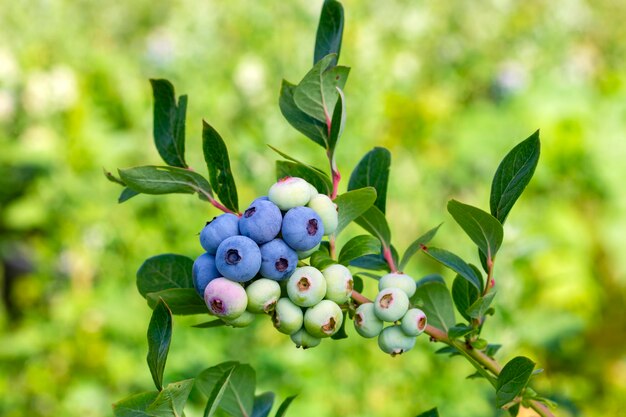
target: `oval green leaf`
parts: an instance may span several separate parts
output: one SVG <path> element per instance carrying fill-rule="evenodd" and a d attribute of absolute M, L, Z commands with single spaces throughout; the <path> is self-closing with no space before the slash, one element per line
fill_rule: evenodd
<path fill-rule="evenodd" d="M 479 249 L 485 256 L 488 261 L 494 258 L 502 243 L 503 237 L 503 227 L 499 220 L 488 213 L 478 208 L 453 200 L 449 200 L 447 207 L 448 211 L 465 232 L 469 236 Z"/>
<path fill-rule="evenodd" d="M 160 298 L 157 304 L 153 311 L 147 332 L 148 346 L 147 362 L 154 382 L 158 390 L 163 390 L 163 375 L 171 341 L 172 331 L 172 318 L 170 310 L 163 300 Z"/>
<path fill-rule="evenodd" d="M 193 260 L 185 256 L 174 254 L 163 254 L 146 259 L 137 272 L 136 278 L 136 282 L 139 293 L 145 298 L 148 293 L 160 291 L 173 288 L 194 288 L 193 280 L 192 276 Z"/>
<path fill-rule="evenodd" d="M 225 143 L 217 131 L 205 121 L 203 119 L 203 133 L 202 131 L 204 157 L 208 170 L 210 183 L 212 188 L 215 192 L 222 204 L 234 212 L 238 212 L 238 199 L 236 187 L 230 165 L 228 151 Z"/>

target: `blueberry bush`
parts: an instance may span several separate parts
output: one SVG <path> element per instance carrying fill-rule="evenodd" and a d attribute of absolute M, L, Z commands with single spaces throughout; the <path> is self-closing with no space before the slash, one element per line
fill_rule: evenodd
<path fill-rule="evenodd" d="M 321 169 L 270 146 L 282 158 L 276 162 L 276 182 L 244 208 L 240 206 L 226 142 L 208 122 L 203 121 L 202 146 L 208 177 L 189 167 L 185 157 L 187 95 L 176 96 L 173 84 L 164 79 L 151 79 L 154 101 L 154 144 L 165 165 L 148 165 L 118 170 L 118 175 L 105 171 L 107 179 L 124 187 L 118 201 L 125 202 L 143 194 L 195 194 L 221 212 L 199 229 L 199 243 L 204 253 L 194 260 L 179 254 L 160 254 L 147 259 L 137 272 L 137 288 L 153 311 L 147 332 L 148 346 L 147 362 L 156 390 L 131 395 L 114 404 L 115 416 L 181 416 L 193 388 L 206 398 L 204 416 L 222 413 L 236 417 L 270 416 L 276 396 L 273 392 L 256 393 L 255 371 L 247 364 L 226 361 L 183 379 L 165 384 L 165 367 L 173 334 L 173 315 L 208 315 L 212 318 L 193 327 L 210 328 L 221 326 L 246 327 L 256 320 L 270 320 L 278 332 L 290 337 L 296 347 L 306 349 L 348 337 L 345 326 L 352 326 L 362 338 L 376 338 L 382 354 L 396 357 L 419 347 L 418 340 L 440 344 L 439 354 L 465 358 L 476 370 L 469 377 L 494 387 L 494 407 L 515 416 L 525 407 L 544 417 L 553 415 L 554 403 L 531 388 L 532 379 L 543 371 L 530 359 L 521 355 L 504 361 L 496 357 L 501 345 L 482 336 L 484 327 L 496 312 L 492 304 L 497 292 L 495 262 L 504 238 L 503 224 L 533 176 L 540 154 L 539 131 L 516 145 L 501 160 L 492 179 L 488 211 L 453 199 L 447 203 L 448 212 L 474 245 L 475 259 L 465 260 L 453 252 L 431 244 L 442 225 L 427 230 L 400 253 L 393 243 L 385 207 L 392 154 L 384 147 L 374 147 L 352 169 L 343 193 L 342 170 L 335 156 L 347 121 L 348 98 L 344 92 L 351 68 L 339 65 L 345 13 L 339 1 L 326 0 L 322 8 L 315 42 L 313 66 L 296 85 L 284 80 L 279 95 L 280 112 L 291 126 L 323 149 L 328 165 Z M 424 254 L 456 274 L 451 284 L 436 272 L 417 279 L 403 272 L 416 254 Z M 336 238 L 353 221 L 365 231 L 339 246 Z M 284 415 L 295 396 L 286 397 L 277 408 L 276 417 Z M 375 280 L 378 292 L 366 294 L 366 280 Z M 436 407 L 419 415 L 425 417 L 439 415 Z"/>

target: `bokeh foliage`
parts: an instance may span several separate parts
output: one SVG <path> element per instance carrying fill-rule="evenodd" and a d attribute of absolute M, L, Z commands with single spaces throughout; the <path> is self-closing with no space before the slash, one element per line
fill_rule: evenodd
<path fill-rule="evenodd" d="M 201 254 L 196 233 L 218 211 L 192 196 L 139 196 L 121 206 L 116 204 L 119 190 L 103 178 L 102 169 L 160 162 L 152 142 L 152 99 L 149 78 L 169 78 L 180 94 L 189 94 L 186 163 L 202 170 L 202 117 L 213 125 L 227 142 L 242 207 L 273 183 L 275 154 L 265 145 L 269 143 L 299 159 L 325 167 L 323 152 L 284 122 L 277 104 L 281 79 L 299 80 L 312 63 L 319 2 L 196 2 L 29 1 L 3 3 L 0 20 L 0 252 L 2 259 L 2 314 L 0 322 L 0 413 L 4 416 L 110 416 L 112 401 L 152 386 L 145 364 L 145 333 L 151 312 L 135 289 L 135 272 L 145 258 L 161 253 Z M 490 179 L 500 159 L 511 146 L 541 127 L 542 157 L 532 183 L 507 219 L 505 241 L 498 257 L 496 313 L 485 337 L 506 344 L 498 357 L 531 356 L 545 371 L 534 384 L 561 404 L 561 415 L 619 415 L 625 393 L 626 257 L 622 256 L 626 218 L 625 176 L 626 88 L 624 25 L 626 5 L 610 0 L 570 2 L 495 0 L 480 3 L 388 1 L 384 3 L 345 0 L 346 20 L 341 60 L 353 70 L 345 90 L 349 121 L 335 155 L 347 188 L 348 173 L 366 152 L 379 144 L 392 150 L 392 161 L 386 209 L 396 245 L 402 249 L 423 232 L 445 220 L 434 242 L 472 260 L 471 243 L 445 212 L 450 197 L 488 209 Z M 412 416 L 437 404 L 442 415 L 486 416 L 495 402 L 484 382 L 463 380 L 472 370 L 460 360 L 433 355 L 434 347 L 422 339 L 411 353 L 392 359 L 380 354 L 375 343 L 352 337 L 302 352 L 260 320 L 250 329 L 190 329 L 193 319 L 176 317 L 168 366 L 171 382 L 195 375 L 199 370 L 227 359 L 250 363 L 256 370 L 259 389 L 275 389 L 282 398 L 299 392 L 290 413 L 303 416 Z M 416 277 L 440 271 L 451 284 L 452 275 L 425 257 L 415 257 L 405 270 Z M 356 225 L 341 240 L 361 233 Z"/>

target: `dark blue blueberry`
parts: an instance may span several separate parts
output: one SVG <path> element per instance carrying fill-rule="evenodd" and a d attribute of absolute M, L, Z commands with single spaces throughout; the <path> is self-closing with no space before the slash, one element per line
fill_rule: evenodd
<path fill-rule="evenodd" d="M 288 278 L 297 266 L 298 258 L 297 253 L 282 240 L 277 238 L 260 246 L 262 261 L 260 273 L 263 277 L 269 278 L 278 281 Z"/>
<path fill-rule="evenodd" d="M 214 256 L 205 252 L 197 258 L 194 262 L 192 270 L 192 275 L 195 289 L 203 298 L 205 288 L 210 281 L 221 276 L 220 272 L 217 270 Z"/>
<path fill-rule="evenodd" d="M 282 224 L 282 238 L 290 247 L 297 251 L 305 251 L 311 249 L 321 242 L 322 237 L 324 233 L 324 227 L 320 216 L 311 208 L 301 206 L 290 209 L 284 216 Z"/>
<path fill-rule="evenodd" d="M 260 245 L 270 241 L 277 236 L 281 229 L 282 215 L 280 210 L 276 205 L 269 201 L 265 200 L 257 199 L 253 203 L 243 214 L 239 222 L 239 230 L 242 235 L 248 237 Z"/>
<path fill-rule="evenodd" d="M 233 236 L 226 239 L 219 245 L 216 255 L 216 266 L 219 272 L 225 277 L 233 281 L 241 282 L 245 282 L 251 279 L 258 273 L 261 266 L 261 255 L 259 247 L 254 241 L 247 237 L 243 236 Z"/>
<path fill-rule="evenodd" d="M 230 213 L 226 213 L 214 218 L 204 227 L 200 234 L 200 241 L 201 245 L 206 252 L 215 255 L 217 248 L 223 240 L 229 237 L 239 235 L 239 218 L 235 215 Z"/>

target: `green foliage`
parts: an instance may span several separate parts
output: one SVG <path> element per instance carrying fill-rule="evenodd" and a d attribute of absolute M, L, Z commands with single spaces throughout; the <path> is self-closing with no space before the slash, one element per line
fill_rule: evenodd
<path fill-rule="evenodd" d="M 503 230 L 502 226 L 498 220 L 489 214 L 475 207 L 461 203 L 455 200 L 450 200 L 447 207 L 449 212 L 455 220 L 478 247 L 484 256 L 490 261 L 494 258 L 502 243 L 503 237 Z"/>
<path fill-rule="evenodd" d="M 223 140 L 217 131 L 205 121 L 203 121 L 202 144 L 204 158 L 208 169 L 210 182 L 213 189 L 222 203 L 229 209 L 238 213 L 238 202 L 237 191 L 232 173 L 227 149 Z"/>
<path fill-rule="evenodd" d="M 182 168 L 158 166 L 143 166 L 119 170 L 120 176 L 130 189 L 138 193 L 159 195 L 160 194 L 181 193 L 192 194 L 197 193 L 201 199 L 207 199 L 212 196 L 211 188 L 207 180 L 199 174 Z"/>
<path fill-rule="evenodd" d="M 136 284 L 139 292 L 144 298 L 149 293 L 175 288 L 194 288 L 192 274 L 193 260 L 183 255 L 169 254 L 162 254 L 146 259 L 137 271 L 136 278 Z"/>
<path fill-rule="evenodd" d="M 370 151 L 364 156 L 353 170 L 348 183 L 348 190 L 353 190 L 369 186 L 374 187 L 377 193 L 377 197 L 374 205 L 384 214 L 385 212 L 387 191 L 391 161 L 391 154 L 386 148 L 376 147 Z"/>
<path fill-rule="evenodd" d="M 391 232 L 384 214 L 376 206 L 372 206 L 354 221 L 371 234 L 377 238 L 385 248 L 391 248 Z"/>
<path fill-rule="evenodd" d="M 479 299 L 479 290 L 467 280 L 458 274 L 453 282 L 452 291 L 452 297 L 457 310 L 466 320 L 470 321 L 472 317 L 471 317 L 467 310 Z"/>
<path fill-rule="evenodd" d="M 146 297 L 149 306 L 154 309 L 161 298 L 167 303 L 173 315 L 182 315 L 205 314 L 209 312 L 204 301 L 193 288 L 171 288 L 165 290 L 148 293 Z"/>
<path fill-rule="evenodd" d="M 439 414 L 437 408 L 433 408 L 418 415 L 415 417 L 439 417 Z"/>
<path fill-rule="evenodd" d="M 336 65 L 340 54 L 342 40 L 344 23 L 344 14 L 343 7 L 340 2 L 333 0 L 325 0 L 321 12 L 316 37 L 314 55 L 314 64 L 321 60 L 326 56 L 330 54 L 335 54 L 335 58 L 331 61 L 331 65 Z"/>
<path fill-rule="evenodd" d="M 168 307 L 161 298 L 155 308 L 154 308 L 147 332 L 148 344 L 147 362 L 154 382 L 159 391 L 163 389 L 163 375 L 171 341 L 172 331 L 172 318 L 171 313 Z"/>
<path fill-rule="evenodd" d="M 427 316 L 429 324 L 447 332 L 451 328 L 455 325 L 456 322 L 452 300 L 450 293 L 442 277 L 438 275 L 434 274 L 423 278 L 417 283 L 417 290 L 411 301 L 422 309 Z"/>
<path fill-rule="evenodd" d="M 176 167 L 186 168 L 185 155 L 185 124 L 187 104 L 187 95 L 180 96 L 177 104 L 173 85 L 168 80 L 162 79 L 151 79 L 150 82 L 152 86 L 154 99 L 154 127 L 153 132 L 155 145 L 164 162 L 171 166 Z"/>
<path fill-rule="evenodd" d="M 343 245 L 339 254 L 338 261 L 339 263 L 347 266 L 351 261 L 362 256 L 366 255 L 379 254 L 381 250 L 381 245 L 378 239 L 370 235 L 359 235 L 351 239 Z"/>
<path fill-rule="evenodd" d="M 422 247 L 423 252 L 458 274 L 465 279 L 478 290 L 482 293 L 483 287 L 482 277 L 476 273 L 477 271 L 455 254 L 446 250 L 434 247 Z"/>
<path fill-rule="evenodd" d="M 337 206 L 338 214 L 338 225 L 334 235 L 338 235 L 349 224 L 371 208 L 376 198 L 376 192 L 374 188 L 370 187 L 364 188 L 347 192 L 338 196 L 334 201 Z"/>
<path fill-rule="evenodd" d="M 496 407 L 502 407 L 515 399 L 527 385 L 535 365 L 531 360 L 525 357 L 520 356 L 514 358 L 505 365 L 500 373 L 497 380 L 496 395 Z"/>
<path fill-rule="evenodd" d="M 424 234 L 411 243 L 405 252 L 399 265 L 399 269 L 403 271 L 412 257 L 414 255 L 421 250 L 423 246 L 428 244 L 434 237 L 442 224 L 440 224 L 432 229 L 428 231 Z"/>
<path fill-rule="evenodd" d="M 251 415 L 254 404 L 254 394 L 256 382 L 256 375 L 254 370 L 248 365 L 235 362 L 226 362 L 221 364 L 207 369 L 198 375 L 196 379 L 196 386 L 202 393 L 211 398 L 215 397 L 219 403 L 219 407 L 233 417 L 243 417 Z"/>

